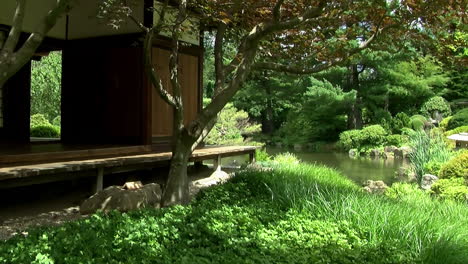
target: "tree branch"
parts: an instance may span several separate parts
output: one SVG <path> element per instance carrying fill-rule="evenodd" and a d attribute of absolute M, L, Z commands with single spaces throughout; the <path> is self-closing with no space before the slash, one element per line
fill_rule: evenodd
<path fill-rule="evenodd" d="M 25 0 L 17 0 L 16 3 L 16 8 L 11 30 L 10 29 L 9 35 L 3 47 L 3 51 L 8 53 L 12 53 L 15 49 L 18 43 L 21 34 L 22 28 L 25 12 Z"/>

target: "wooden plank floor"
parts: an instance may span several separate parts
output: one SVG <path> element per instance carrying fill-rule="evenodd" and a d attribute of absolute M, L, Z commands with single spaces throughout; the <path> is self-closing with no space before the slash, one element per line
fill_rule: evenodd
<path fill-rule="evenodd" d="M 100 169 L 113 169 L 111 168 L 139 165 L 157 166 L 157 163 L 170 161 L 172 155 L 171 152 L 160 152 L 137 155 L 122 156 L 106 158 L 79 160 L 81 161 L 69 161 L 37 164 L 0 168 L 0 181 L 6 180 L 17 179 L 54 174 L 64 174 L 83 171 L 90 171 Z M 247 154 L 253 154 L 258 147 L 252 146 L 218 146 L 214 147 L 205 147 L 194 151 L 190 161 L 196 161 L 213 159 L 219 156 L 223 157 Z"/>

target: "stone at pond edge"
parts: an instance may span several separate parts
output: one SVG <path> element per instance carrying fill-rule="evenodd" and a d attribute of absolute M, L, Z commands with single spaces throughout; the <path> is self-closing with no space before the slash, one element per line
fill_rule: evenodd
<path fill-rule="evenodd" d="M 160 186 L 154 182 L 143 186 L 142 188 L 134 190 L 125 190 L 118 186 L 111 186 L 95 194 L 83 202 L 80 208 L 80 214 L 89 214 L 94 213 L 99 210 L 104 212 L 108 212 L 112 210 L 127 211 L 145 207 L 159 207 L 162 192 Z"/>
<path fill-rule="evenodd" d="M 301 144 L 294 144 L 294 146 L 293 146 L 295 151 L 302 151 L 303 149 L 303 145 Z"/>
<path fill-rule="evenodd" d="M 357 154 L 357 150 L 355 149 L 350 149 L 348 153 L 350 157 L 355 157 Z"/>
<path fill-rule="evenodd" d="M 367 180 L 364 184 L 364 185 L 363 189 L 367 192 L 375 194 L 383 194 L 388 188 L 388 187 L 384 182 L 379 180 L 380 181 Z"/>
<path fill-rule="evenodd" d="M 401 147 L 394 150 L 394 157 L 397 158 L 407 158 L 409 153 L 411 152 L 411 148 L 407 147 Z"/>
<path fill-rule="evenodd" d="M 384 152 L 387 152 L 392 153 L 397 149 L 399 149 L 395 146 L 385 146 L 384 148 Z"/>
<path fill-rule="evenodd" d="M 424 190 L 429 190 L 434 183 L 439 179 L 437 176 L 429 174 L 425 174 L 422 176 L 421 183 L 421 188 Z"/>
<path fill-rule="evenodd" d="M 369 154 L 371 158 L 372 157 L 379 157 L 380 155 L 380 150 L 378 149 L 372 149 Z"/>
<path fill-rule="evenodd" d="M 408 167 L 403 166 L 403 167 L 398 168 L 398 169 L 395 176 L 398 181 L 413 183 L 416 183 L 417 181 L 416 174 Z"/>

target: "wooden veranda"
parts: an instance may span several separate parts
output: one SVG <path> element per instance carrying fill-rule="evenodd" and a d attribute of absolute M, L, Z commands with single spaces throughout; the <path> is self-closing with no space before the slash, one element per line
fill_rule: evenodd
<path fill-rule="evenodd" d="M 22 159 L 32 161 L 36 159 L 44 158 L 44 153 L 37 153 L 6 155 L 0 156 L 1 161 L 8 164 L 0 168 L 0 189 L 20 186 L 24 186 L 51 182 L 72 180 L 83 177 L 96 177 L 96 191 L 103 189 L 103 176 L 117 173 L 150 169 L 168 165 L 171 159 L 172 153 L 169 151 L 153 151 L 149 146 L 136 146 L 132 147 L 120 147 L 97 149 L 61 151 L 57 152 L 50 152 L 45 155 L 59 160 L 61 155 L 61 161 L 47 162 L 43 162 L 35 164 L 19 165 L 14 164 L 12 161 L 18 161 Z M 193 153 L 190 159 L 191 162 L 199 162 L 205 160 L 213 160 L 215 169 L 220 166 L 221 158 L 225 157 L 243 155 L 248 155 L 251 163 L 254 159 L 255 150 L 259 147 L 251 146 L 213 146 L 196 149 Z M 96 157 L 110 152 L 115 151 L 114 155 L 110 156 L 90 158 L 94 153 Z M 76 156 L 89 154 L 87 159 L 77 159 Z M 132 151 L 140 153 L 138 154 L 131 154 Z M 71 158 L 76 160 L 67 160 Z"/>

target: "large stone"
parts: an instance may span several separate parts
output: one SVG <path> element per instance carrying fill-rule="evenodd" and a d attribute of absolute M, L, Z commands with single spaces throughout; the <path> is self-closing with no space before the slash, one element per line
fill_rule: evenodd
<path fill-rule="evenodd" d="M 388 187 L 384 182 L 379 180 L 380 181 L 367 180 L 364 184 L 364 185 L 363 189 L 368 192 L 370 193 L 377 194 L 383 194 L 388 188 Z"/>
<path fill-rule="evenodd" d="M 372 149 L 369 154 L 370 157 L 380 157 L 380 150 L 378 149 Z"/>
<path fill-rule="evenodd" d="M 304 147 L 303 146 L 302 144 L 294 144 L 294 146 L 293 146 L 295 151 L 302 151 Z"/>
<path fill-rule="evenodd" d="M 422 176 L 421 183 L 421 188 L 425 190 L 429 190 L 434 183 L 439 179 L 437 176 L 429 174 L 425 174 Z"/>
<path fill-rule="evenodd" d="M 145 185 L 141 188 L 133 190 L 126 190 L 119 186 L 111 186 L 95 194 L 83 202 L 80 208 L 81 214 L 90 214 L 99 211 L 108 212 L 112 210 L 127 211 L 145 207 L 154 207 L 158 208 L 161 200 L 161 188 L 158 184 L 152 183 Z"/>
<path fill-rule="evenodd" d="M 355 149 L 350 149 L 348 153 L 350 157 L 356 157 L 357 155 L 357 150 Z"/>
<path fill-rule="evenodd" d="M 411 148 L 409 147 L 401 147 L 394 150 L 394 157 L 397 158 L 407 158 L 409 153 L 411 152 Z"/>
<path fill-rule="evenodd" d="M 395 174 L 397 180 L 403 182 L 408 182 L 413 183 L 417 182 L 417 180 L 415 172 L 408 167 L 403 166 L 403 167 L 398 168 L 397 172 Z"/>
<path fill-rule="evenodd" d="M 397 149 L 399 149 L 395 146 L 385 146 L 384 148 L 384 152 L 392 153 Z"/>

